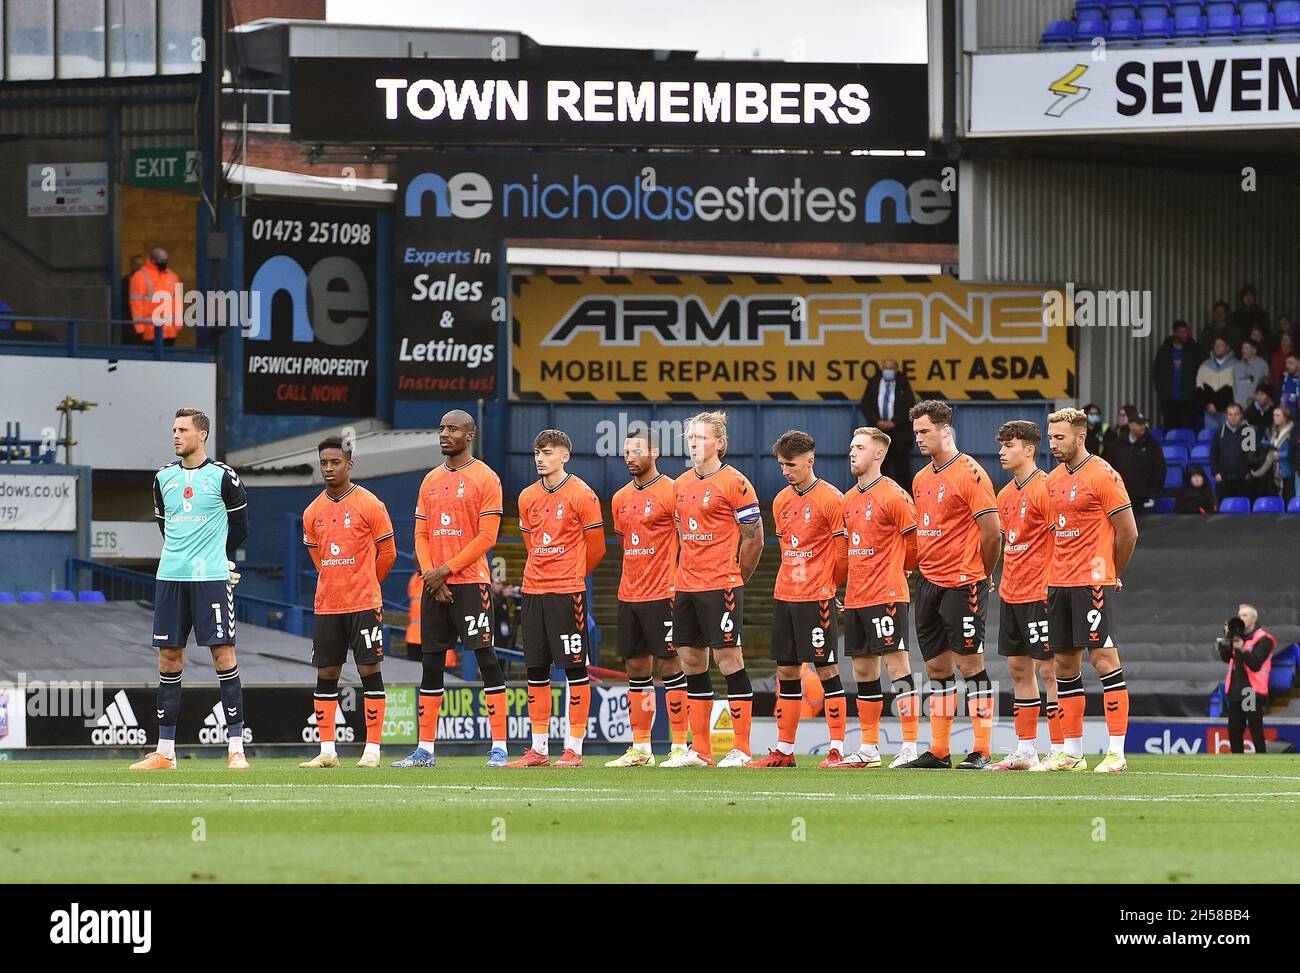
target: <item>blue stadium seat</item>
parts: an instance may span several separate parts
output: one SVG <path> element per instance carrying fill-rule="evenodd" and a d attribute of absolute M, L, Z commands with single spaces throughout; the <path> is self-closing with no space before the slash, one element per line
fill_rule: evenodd
<path fill-rule="evenodd" d="M 1176 38 L 1202 38 L 1206 36 L 1208 21 L 1205 16 L 1198 14 L 1177 14 L 1174 19 L 1174 34 Z"/>
<path fill-rule="evenodd" d="M 1197 433 L 1196 440 L 1199 443 L 1208 443 L 1213 440 L 1216 430 L 1212 429 L 1202 429 Z"/>
<path fill-rule="evenodd" d="M 1251 508 L 1249 499 L 1244 497 L 1230 497 L 1222 500 L 1219 507 L 1219 512 L 1225 514 L 1249 514 Z"/>
<path fill-rule="evenodd" d="M 1204 12 L 1207 17 L 1231 15 L 1236 13 L 1236 4 L 1235 0 L 1208 0 L 1204 5 Z"/>
<path fill-rule="evenodd" d="M 84 603 L 106 603 L 107 600 L 103 592 L 96 590 L 89 590 L 87 591 L 81 591 L 78 596 L 78 601 Z"/>
<path fill-rule="evenodd" d="M 1300 513 L 1300 495 L 1291 499 L 1288 503 L 1286 509 L 1287 513 Z M 3 600 L 1 596 L 0 599 Z"/>
<path fill-rule="evenodd" d="M 1144 17 L 1141 22 L 1142 40 L 1146 45 L 1162 45 L 1174 36 L 1175 28 L 1175 22 L 1173 18 L 1165 16 Z"/>
<path fill-rule="evenodd" d="M 1203 443 L 1198 443 L 1191 448 L 1190 457 L 1190 465 L 1200 465 L 1208 467 L 1211 461 L 1211 454 L 1210 445 Z"/>
<path fill-rule="evenodd" d="M 1183 485 L 1184 477 L 1184 466 L 1168 463 L 1166 469 L 1166 475 L 1163 489 L 1169 490 L 1178 489 Z"/>
<path fill-rule="evenodd" d="M 1162 498 L 1156 498 L 1154 502 L 1154 513 L 1168 514 L 1173 513 L 1175 508 L 1175 498 L 1167 497 Z"/>
<path fill-rule="evenodd" d="M 1294 686 L 1297 668 L 1300 667 L 1300 644 L 1294 643 L 1273 653 L 1272 659 L 1272 666 L 1269 678 L 1269 694 L 1287 694 Z"/>
<path fill-rule="evenodd" d="M 1199 16 L 1204 14 L 1203 5 L 1201 2 L 1176 2 L 1172 4 L 1172 11 L 1175 18 L 1181 15 L 1193 16 L 1191 15 Z"/>
<path fill-rule="evenodd" d="M 1139 14 L 1143 20 L 1151 18 L 1169 16 L 1174 5 L 1169 2 L 1151 2 L 1151 0 L 1144 0 L 1138 4 Z"/>
<path fill-rule="evenodd" d="M 1174 444 L 1167 444 L 1162 447 L 1163 454 L 1167 464 L 1173 465 L 1186 466 L 1189 461 L 1189 452 L 1187 447 L 1179 443 Z"/>
<path fill-rule="evenodd" d="M 1257 498 L 1252 509 L 1252 513 L 1280 514 L 1284 512 L 1284 502 L 1282 498 L 1278 496 L 1267 496 Z"/>
<path fill-rule="evenodd" d="M 1062 49 L 1074 42 L 1077 35 L 1077 25 L 1071 20 L 1051 22 L 1042 34 L 1041 43 L 1043 47 Z"/>
<path fill-rule="evenodd" d="M 1205 33 L 1207 39 L 1219 39 L 1223 42 L 1228 42 L 1240 33 L 1241 19 L 1238 14 L 1225 14 L 1211 15 L 1207 18 L 1208 22 Z"/>
<path fill-rule="evenodd" d="M 71 591 L 62 589 L 52 591 L 50 599 L 53 602 L 76 602 L 76 595 Z"/>
<path fill-rule="evenodd" d="M 11 592 L 5 591 L 0 591 L 0 604 L 9 604 L 16 603 L 16 598 Z"/>
<path fill-rule="evenodd" d="M 1193 430 L 1181 428 L 1167 430 L 1162 441 L 1164 444 L 1175 444 L 1180 443 L 1190 447 L 1196 442 L 1196 434 Z"/>
<path fill-rule="evenodd" d="M 38 591 L 26 591 L 19 594 L 19 603 L 42 603 L 46 601 L 44 595 Z"/>
<path fill-rule="evenodd" d="M 1265 10 L 1264 12 L 1241 15 L 1240 30 L 1241 35 L 1271 35 L 1274 31 L 1274 14 Z"/>
<path fill-rule="evenodd" d="M 1121 0 L 1117 2 L 1113 0 L 1108 4 L 1108 17 L 1112 22 L 1116 20 L 1139 20 L 1138 3 L 1131 0 Z"/>
<path fill-rule="evenodd" d="M 1300 0 L 1277 0 L 1274 4 L 1275 26 L 1275 33 L 1279 35 L 1300 33 Z"/>
<path fill-rule="evenodd" d="M 1238 14 L 1242 16 L 1243 20 L 1249 15 L 1253 16 L 1268 12 L 1270 11 L 1270 3 L 1266 0 L 1238 0 L 1236 5 Z"/>
<path fill-rule="evenodd" d="M 1135 18 L 1118 18 L 1112 17 L 1109 22 L 1108 38 L 1113 41 L 1121 42 L 1123 46 L 1129 46 L 1129 42 L 1140 40 L 1142 33 L 1141 21 Z"/>
<path fill-rule="evenodd" d="M 1155 441 L 1162 443 L 1165 441 L 1165 431 L 1158 427 L 1153 426 L 1148 428 L 1148 433 Z"/>
<path fill-rule="evenodd" d="M 1098 11 L 1088 10 L 1080 12 L 1077 23 L 1076 39 L 1080 41 L 1086 41 L 1094 37 L 1105 37 L 1107 33 L 1107 22 L 1103 14 Z"/>
<path fill-rule="evenodd" d="M 1077 0 L 1075 7 L 1076 18 L 1083 12 L 1104 11 L 1107 6 L 1107 0 Z"/>

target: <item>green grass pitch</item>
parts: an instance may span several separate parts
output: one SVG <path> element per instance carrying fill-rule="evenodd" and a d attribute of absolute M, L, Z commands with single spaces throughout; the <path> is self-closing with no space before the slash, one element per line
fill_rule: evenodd
<path fill-rule="evenodd" d="M 1300 846 L 1283 836 L 1293 831 L 1300 802 L 1300 763 L 1292 756 L 1130 757 L 1130 771 L 1122 775 L 868 771 L 822 772 L 808 756 L 794 770 L 607 770 L 594 754 L 581 769 L 487 770 L 479 757 L 444 758 L 434 770 L 359 770 L 351 753 L 337 771 L 305 771 L 288 759 L 255 759 L 250 772 L 231 773 L 216 759 L 183 760 L 176 771 L 144 776 L 105 760 L 0 762 L 0 882 L 657 882 L 1196 882 L 1292 882 L 1300 866 Z"/>

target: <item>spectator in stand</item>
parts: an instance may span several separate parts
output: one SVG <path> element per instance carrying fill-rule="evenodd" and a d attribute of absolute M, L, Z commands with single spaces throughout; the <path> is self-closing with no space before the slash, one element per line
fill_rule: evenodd
<path fill-rule="evenodd" d="M 1129 424 L 1129 416 L 1138 413 L 1135 405 L 1123 405 L 1118 409 L 1115 423 L 1106 427 L 1101 436 L 1099 454 L 1104 457 L 1106 452 L 1121 434 L 1127 431 Z"/>
<path fill-rule="evenodd" d="M 1259 432 L 1266 435 L 1271 433 L 1274 422 L 1274 417 L 1273 413 L 1275 404 L 1272 398 L 1270 386 L 1265 382 L 1261 382 L 1257 387 L 1252 402 L 1245 410 L 1244 415 L 1247 422 L 1256 427 Z"/>
<path fill-rule="evenodd" d="M 1176 495 L 1175 512 L 1181 514 L 1207 514 L 1217 511 L 1217 504 L 1213 487 L 1209 482 L 1204 470 L 1200 465 L 1188 466 L 1183 485 Z"/>
<path fill-rule="evenodd" d="M 1295 428 L 1292 413 L 1287 407 L 1278 406 L 1273 409 L 1273 425 L 1269 437 L 1273 453 L 1276 489 L 1273 495 L 1281 495 L 1288 503 L 1296 494 L 1295 446 L 1294 437 Z"/>
<path fill-rule="evenodd" d="M 1088 424 L 1085 439 L 1085 447 L 1090 455 L 1099 455 L 1102 451 L 1102 438 L 1109 427 L 1103 421 L 1100 406 L 1095 403 L 1090 403 L 1085 406 Z"/>
<path fill-rule="evenodd" d="M 1292 351 L 1286 358 L 1284 371 L 1278 389 L 1277 404 L 1287 407 L 1293 416 L 1300 414 L 1300 352 Z"/>
<path fill-rule="evenodd" d="M 1268 363 L 1274 349 L 1274 339 L 1257 326 L 1252 328 L 1247 338 L 1255 343 L 1259 357 Z"/>
<path fill-rule="evenodd" d="M 1218 337 L 1214 339 L 1212 355 L 1202 362 L 1197 372 L 1196 383 L 1199 399 L 1204 409 L 1204 429 L 1221 429 L 1225 409 L 1234 399 L 1234 367 L 1237 360 L 1224 337 Z"/>
<path fill-rule="evenodd" d="M 868 425 L 881 429 L 892 438 L 881 468 L 883 474 L 892 478 L 910 493 L 913 476 L 911 467 L 910 454 L 914 437 L 905 429 L 906 434 L 900 434 L 895 428 L 899 417 L 906 418 L 912 406 L 916 404 L 916 397 L 906 376 L 901 373 L 897 359 L 882 359 L 880 371 L 868 381 L 860 406 L 860 411 Z"/>
<path fill-rule="evenodd" d="M 1147 416 L 1136 410 L 1129 413 L 1128 427 L 1113 442 L 1103 457 L 1121 476 L 1135 512 L 1145 508 L 1163 488 L 1166 472 L 1166 465 L 1161 445 L 1149 434 Z"/>
<path fill-rule="evenodd" d="M 1198 337 L 1198 343 L 1207 356 L 1213 352 L 1214 343 L 1217 338 L 1223 338 L 1228 344 L 1230 350 L 1235 348 L 1245 334 L 1237 332 L 1231 322 L 1230 306 L 1224 301 L 1215 301 L 1212 319 L 1202 328 Z"/>
<path fill-rule="evenodd" d="M 1244 409 L 1248 407 L 1260 382 L 1268 382 L 1268 363 L 1258 355 L 1258 345 L 1248 337 L 1241 345 L 1241 358 L 1233 364 L 1233 398 Z"/>
<path fill-rule="evenodd" d="M 176 291 L 183 287 L 176 271 L 168 269 L 168 253 L 161 248 L 153 248 L 149 259 L 131 275 L 129 286 L 129 310 L 135 332 L 143 343 L 153 343 L 155 336 L 155 322 L 161 323 L 165 346 L 173 345 L 182 325 L 183 309 L 176 301 Z"/>
<path fill-rule="evenodd" d="M 1278 346 L 1270 358 L 1269 381 L 1271 388 L 1275 390 L 1279 390 L 1286 365 L 1286 358 L 1294 349 L 1294 339 L 1289 331 L 1280 333 L 1278 340 Z"/>
<path fill-rule="evenodd" d="M 1231 314 L 1229 320 L 1236 334 L 1243 337 L 1249 334 L 1252 328 L 1259 327 L 1266 336 L 1270 328 L 1270 318 L 1266 310 L 1258 304 L 1255 290 L 1251 284 L 1245 284 L 1239 292 L 1238 299 L 1238 306 Z"/>
<path fill-rule="evenodd" d="M 1190 328 L 1186 321 L 1178 320 L 1173 323 L 1171 335 L 1165 339 L 1157 353 L 1152 368 L 1152 378 L 1156 391 L 1163 428 L 1200 428 L 1203 423 L 1202 415 L 1203 411 L 1197 397 L 1196 377 L 1204 355 L 1192 340 Z"/>
<path fill-rule="evenodd" d="M 1230 619 L 1224 628 L 1224 637 L 1216 642 L 1220 657 L 1229 667 L 1224 686 L 1230 745 L 1233 753 L 1244 753 L 1244 730 L 1249 725 L 1255 752 L 1262 754 L 1266 749 L 1263 716 L 1268 697 L 1268 685 L 1272 654 L 1276 646 L 1275 639 L 1258 625 L 1258 613 L 1254 606 L 1241 604 L 1236 618 Z"/>
<path fill-rule="evenodd" d="M 1252 458 L 1258 444 L 1258 434 L 1254 428 L 1245 422 L 1242 410 L 1235 402 L 1226 408 L 1226 421 L 1211 441 L 1211 469 L 1214 475 L 1215 490 L 1220 501 L 1226 497 L 1250 495 L 1249 473 L 1252 467 Z"/>

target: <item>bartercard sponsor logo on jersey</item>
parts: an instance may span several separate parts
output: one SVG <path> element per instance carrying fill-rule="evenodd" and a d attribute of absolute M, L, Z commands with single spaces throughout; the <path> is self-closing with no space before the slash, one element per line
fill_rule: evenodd
<path fill-rule="evenodd" d="M 144 745 L 147 741 L 147 735 L 141 727 L 124 690 L 119 690 L 112 701 L 98 719 L 91 733 L 91 744 L 108 746 L 119 745 Z"/>
<path fill-rule="evenodd" d="M 49 939 L 52 944 L 65 945 L 95 944 L 100 945 L 130 945 L 134 954 L 150 953 L 151 947 L 152 911 L 147 909 L 83 909 L 74 901 L 67 909 L 54 910 L 50 915 L 51 925 Z"/>
<path fill-rule="evenodd" d="M 625 550 L 625 556 L 651 556 L 655 554 L 656 549 L 654 546 L 641 548 L 639 535 L 634 531 L 628 535 L 629 546 Z"/>
<path fill-rule="evenodd" d="M 1079 537 L 1081 532 L 1078 528 L 1072 529 L 1066 529 L 1067 519 L 1063 513 L 1058 516 L 1058 528 L 1055 533 L 1058 538 Z"/>
<path fill-rule="evenodd" d="M 199 731 L 199 742 L 205 744 L 218 744 L 227 742 L 228 728 L 228 720 L 221 701 L 218 701 L 204 719 L 203 725 Z M 245 743 L 252 743 L 253 737 L 251 729 L 245 724 L 242 733 L 242 738 Z"/>
<path fill-rule="evenodd" d="M 440 523 L 444 526 L 448 526 L 452 523 L 452 519 L 450 515 L 443 511 L 440 515 Z"/>

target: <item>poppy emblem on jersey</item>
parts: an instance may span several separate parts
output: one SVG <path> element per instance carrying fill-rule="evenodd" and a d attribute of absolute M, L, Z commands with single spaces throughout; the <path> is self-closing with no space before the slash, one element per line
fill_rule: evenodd
<path fill-rule="evenodd" d="M 649 516 L 651 512 L 652 508 L 652 501 L 649 499 L 647 499 L 644 507 L 643 516 Z"/>
<path fill-rule="evenodd" d="M 351 524 L 350 517 L 350 510 L 345 511 L 344 526 L 345 529 L 350 529 Z"/>
<path fill-rule="evenodd" d="M 551 535 L 547 532 L 543 532 L 542 541 L 543 545 L 548 545 L 551 543 L 552 539 Z"/>
<path fill-rule="evenodd" d="M 946 488 L 946 484 L 940 484 L 936 498 L 936 503 L 941 503 L 944 497 Z"/>
<path fill-rule="evenodd" d="M 632 532 L 629 536 L 630 542 L 633 548 L 640 546 L 639 536 L 636 532 Z"/>
<path fill-rule="evenodd" d="M 1058 527 L 1063 528 L 1066 526 L 1066 517 L 1063 513 L 1058 516 Z"/>
<path fill-rule="evenodd" d="M 331 543 L 330 547 L 330 551 L 332 556 L 338 556 L 340 553 L 340 549 L 338 543 Z"/>
<path fill-rule="evenodd" d="M 443 511 L 440 516 L 440 523 L 444 526 L 449 526 L 451 523 L 451 518 L 449 514 Z"/>
<path fill-rule="evenodd" d="M 701 506 L 707 507 L 709 504 L 711 496 L 711 487 L 704 495 L 701 502 Z"/>
<path fill-rule="evenodd" d="M 186 486 L 183 491 L 183 497 L 186 499 L 191 499 L 194 494 L 193 488 L 189 486 Z"/>
<path fill-rule="evenodd" d="M 1017 536 L 1015 530 L 1009 530 L 1007 536 L 1008 544 L 1014 544 Z"/>
<path fill-rule="evenodd" d="M 852 543 L 855 547 L 859 545 L 861 541 L 860 535 L 855 531 L 852 535 Z"/>
<path fill-rule="evenodd" d="M 698 523 L 692 516 L 689 520 L 689 528 L 692 532 L 698 530 Z"/>

